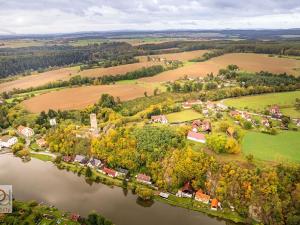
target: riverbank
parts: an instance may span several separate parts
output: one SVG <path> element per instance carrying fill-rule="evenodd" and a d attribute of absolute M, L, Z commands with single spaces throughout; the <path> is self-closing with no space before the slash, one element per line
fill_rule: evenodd
<path fill-rule="evenodd" d="M 92 222 L 91 218 L 97 218 L 103 222 L 99 225 L 113 225 L 113 223 L 102 216 L 98 214 L 93 213 L 88 216 L 88 219 L 86 219 L 77 214 L 65 212 L 61 211 L 54 207 L 42 204 L 38 204 L 38 203 L 34 201 L 26 202 L 17 201 L 13 201 L 13 212 L 10 214 L 0 214 L 0 224 L 41 224 L 45 225 L 50 224 L 78 225 L 84 224 L 87 222 Z"/>
<path fill-rule="evenodd" d="M 216 211 L 210 209 L 210 205 L 201 203 L 193 199 L 187 198 L 180 198 L 173 194 L 170 194 L 168 199 L 164 199 L 157 195 L 153 196 L 153 199 L 170 205 L 188 209 L 191 210 L 201 212 L 214 217 L 231 221 L 235 223 L 245 223 L 246 219 L 240 216 L 235 212 L 228 209 L 224 209 Z M 72 172 L 76 174 L 81 176 L 81 175 L 85 176 L 86 180 L 92 182 L 100 183 L 111 186 L 117 186 L 126 189 L 132 190 L 133 194 L 135 191 L 138 187 L 144 187 L 154 189 L 153 187 L 146 185 L 141 184 L 134 181 L 126 181 L 120 178 L 113 178 L 101 173 L 94 169 L 92 169 L 92 174 L 90 177 L 86 177 L 86 167 L 81 166 L 70 163 L 62 162 L 60 164 L 56 164 L 59 169 L 64 169 Z"/>

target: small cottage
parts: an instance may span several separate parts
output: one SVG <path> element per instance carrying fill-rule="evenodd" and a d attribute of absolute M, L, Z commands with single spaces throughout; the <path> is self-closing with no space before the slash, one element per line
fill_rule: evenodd
<path fill-rule="evenodd" d="M 208 204 L 210 200 L 210 196 L 203 193 L 202 190 L 198 190 L 195 195 L 195 200 L 203 203 Z"/>
<path fill-rule="evenodd" d="M 0 139 L 0 150 L 3 146 L 3 148 L 9 148 L 13 145 L 17 143 L 18 141 L 17 137 L 6 135 L 4 137 L 3 135 Z"/>
<path fill-rule="evenodd" d="M 17 128 L 19 134 L 25 136 L 27 138 L 28 138 L 34 135 L 34 133 L 33 129 L 29 128 L 30 127 L 25 127 L 21 125 Z"/>
<path fill-rule="evenodd" d="M 166 124 L 168 123 L 168 121 L 165 115 L 157 115 L 155 116 L 151 116 L 151 120 L 153 123 L 157 123 Z"/>
<path fill-rule="evenodd" d="M 152 184 L 151 179 L 151 177 L 144 174 L 138 174 L 136 177 L 136 178 L 138 182 L 150 185 Z"/>
<path fill-rule="evenodd" d="M 117 175 L 117 171 L 114 170 L 106 167 L 105 166 L 102 170 L 102 174 L 103 173 L 109 176 L 110 177 L 115 178 Z"/>
<path fill-rule="evenodd" d="M 86 165 L 88 161 L 85 156 L 81 155 L 76 155 L 74 161 L 75 162 L 77 162 L 83 165 Z"/>

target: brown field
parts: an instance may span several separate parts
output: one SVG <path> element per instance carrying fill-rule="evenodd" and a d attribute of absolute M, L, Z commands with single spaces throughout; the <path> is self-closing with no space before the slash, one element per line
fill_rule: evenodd
<path fill-rule="evenodd" d="M 58 91 L 55 91 L 40 95 L 27 100 L 21 103 L 29 111 L 34 113 L 38 113 L 44 110 L 46 111 L 50 109 L 58 110 L 79 109 L 86 107 L 93 104 L 98 101 L 103 93 L 107 93 L 115 97 L 119 97 L 123 101 L 132 99 L 144 96 L 144 92 L 153 93 L 153 87 L 143 87 L 138 85 L 132 84 L 122 84 L 120 85 L 107 85 L 91 86 L 87 86 L 75 88 L 71 88 Z"/>
<path fill-rule="evenodd" d="M 100 77 L 106 75 L 112 75 L 125 74 L 125 73 L 134 71 L 140 69 L 144 67 L 149 67 L 155 65 L 159 65 L 159 63 L 149 62 L 138 62 L 140 63 L 136 63 L 123 65 L 113 67 L 103 68 L 98 68 L 81 71 L 79 74 L 86 77 Z"/>
<path fill-rule="evenodd" d="M 29 76 L 21 77 L 15 80 L 3 83 L 0 83 L 0 93 L 6 91 L 10 91 L 14 89 L 14 88 L 18 89 L 25 89 L 31 87 L 35 87 L 43 85 L 52 82 L 60 80 L 67 80 L 73 75 L 79 74 L 83 76 L 90 77 L 97 77 L 107 75 L 113 75 L 122 74 L 140 69 L 144 67 L 149 67 L 153 65 L 157 65 L 160 63 L 148 62 L 140 62 L 142 63 L 127 64 L 114 67 L 104 68 L 99 68 L 86 70 L 79 72 L 79 67 L 69 67 L 61 69 L 55 70 L 50 71 L 38 74 Z"/>
<path fill-rule="evenodd" d="M 77 74 L 78 70 L 78 67 L 66 67 L 68 68 L 64 68 L 45 72 L 38 74 L 21 77 L 15 80 L 3 83 L 0 83 L 0 93 L 5 91 L 9 91 L 15 89 L 13 88 L 20 89 L 24 89 L 32 87 L 40 86 L 45 84 L 51 82 L 58 80 L 67 80 L 70 78 L 70 74 L 72 75 Z"/>
<path fill-rule="evenodd" d="M 247 53 L 236 53 L 232 54 L 228 54 L 218 57 L 212 59 L 205 62 L 201 62 L 188 65 L 175 70 L 167 71 L 153 77 L 143 78 L 141 80 L 149 82 L 160 82 L 173 81 L 183 77 L 186 75 L 191 78 L 202 77 L 211 72 L 217 74 L 220 69 L 225 67 L 230 64 L 235 64 L 239 66 L 242 70 L 253 72 L 258 72 L 263 70 L 275 73 L 286 73 L 295 75 L 300 74 L 295 69 L 300 67 L 300 62 L 299 60 L 284 58 L 269 57 L 268 55 Z"/>
<path fill-rule="evenodd" d="M 195 51 L 182 52 L 176 53 L 165 54 L 155 55 L 151 55 L 151 57 L 156 57 L 165 58 L 168 60 L 172 60 L 187 61 L 195 58 L 200 57 L 205 53 L 209 51 L 207 50 L 197 50 Z M 140 56 L 139 58 L 141 62 L 146 62 L 147 60 L 147 56 Z"/>

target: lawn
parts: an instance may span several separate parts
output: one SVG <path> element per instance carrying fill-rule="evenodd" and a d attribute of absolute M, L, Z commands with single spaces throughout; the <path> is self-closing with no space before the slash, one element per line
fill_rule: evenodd
<path fill-rule="evenodd" d="M 170 123 L 175 123 L 189 121 L 196 119 L 198 119 L 202 117 L 203 116 L 199 113 L 191 109 L 189 110 L 185 110 L 180 112 L 172 113 L 167 115 L 167 118 Z"/>
<path fill-rule="evenodd" d="M 260 111 L 266 109 L 268 106 L 276 104 L 277 104 L 285 109 L 282 110 L 288 115 L 293 116 L 300 116 L 300 112 L 295 111 L 293 107 L 295 103 L 295 99 L 300 97 L 300 91 L 296 91 L 292 92 L 288 92 L 276 93 L 259 95 L 251 96 L 236 98 L 228 99 L 224 100 L 224 103 L 229 106 L 235 107 L 241 109 L 247 108 Z"/>
<path fill-rule="evenodd" d="M 278 134 L 274 136 L 266 134 L 255 132 L 249 132 L 245 135 L 242 146 L 243 153 L 244 155 L 253 154 L 254 158 L 266 161 L 270 161 L 283 162 L 281 161 L 290 162 L 300 162 L 300 132 L 288 131 L 283 131 Z"/>
<path fill-rule="evenodd" d="M 44 161 L 51 161 L 54 159 L 52 157 L 48 155 L 40 154 L 31 153 L 30 156 L 37 159 Z"/>

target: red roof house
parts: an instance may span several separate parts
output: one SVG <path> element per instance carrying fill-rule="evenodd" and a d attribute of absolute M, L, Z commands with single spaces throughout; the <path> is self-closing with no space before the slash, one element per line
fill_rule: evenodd
<path fill-rule="evenodd" d="M 136 177 L 136 178 L 138 182 L 147 184 L 151 185 L 152 184 L 151 181 L 151 177 L 144 174 L 138 174 Z"/>
<path fill-rule="evenodd" d="M 190 140 L 202 143 L 205 143 L 206 141 L 205 135 L 201 133 L 197 133 L 193 131 L 189 131 L 188 136 L 187 134 L 187 139 Z"/>
<path fill-rule="evenodd" d="M 195 195 L 195 200 L 198 201 L 208 204 L 210 199 L 210 196 L 203 193 L 202 190 L 198 190 Z"/>
<path fill-rule="evenodd" d="M 104 167 L 102 171 L 103 171 L 103 173 L 111 177 L 116 177 L 117 176 L 117 172 L 115 170 L 105 167 Z"/>
<path fill-rule="evenodd" d="M 217 210 L 218 206 L 219 203 L 217 199 L 212 199 L 211 204 L 211 209 L 213 210 Z"/>

